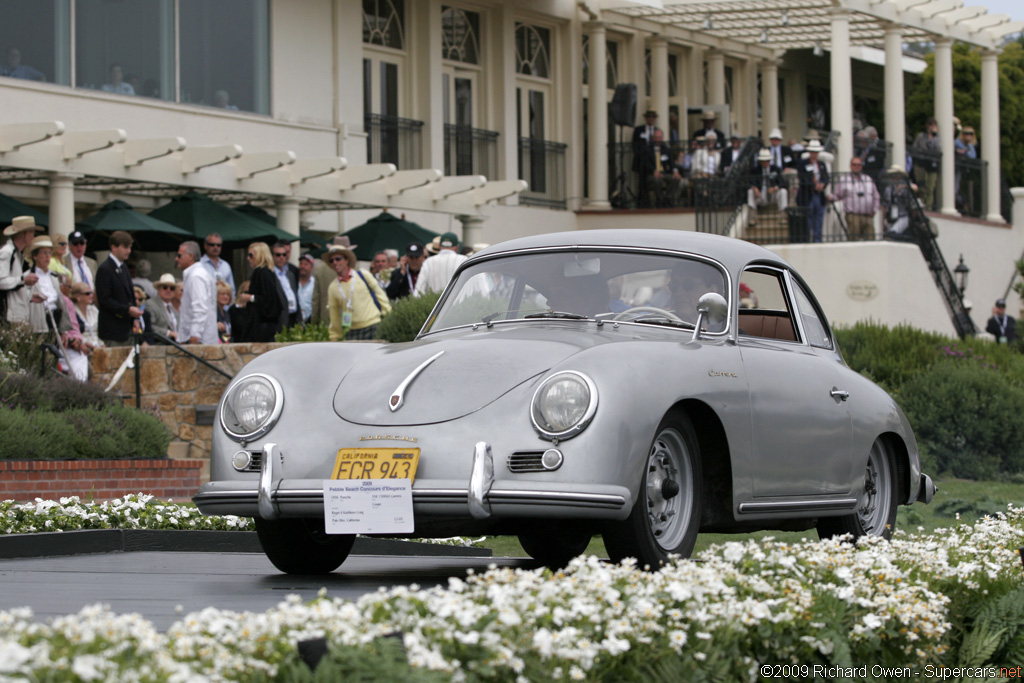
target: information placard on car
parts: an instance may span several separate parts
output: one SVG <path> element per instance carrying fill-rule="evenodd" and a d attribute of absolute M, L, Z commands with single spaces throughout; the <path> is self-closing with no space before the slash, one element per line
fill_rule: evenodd
<path fill-rule="evenodd" d="M 372 479 L 368 480 L 323 480 L 325 529 L 328 534 L 410 533 L 414 531 L 412 496 L 412 482 L 407 479 Z"/>

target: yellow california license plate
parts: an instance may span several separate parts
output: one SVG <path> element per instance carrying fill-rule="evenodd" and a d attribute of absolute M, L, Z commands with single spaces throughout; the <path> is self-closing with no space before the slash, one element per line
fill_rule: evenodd
<path fill-rule="evenodd" d="M 331 479 L 405 479 L 414 480 L 420 454 L 420 448 L 350 448 L 339 449 Z"/>

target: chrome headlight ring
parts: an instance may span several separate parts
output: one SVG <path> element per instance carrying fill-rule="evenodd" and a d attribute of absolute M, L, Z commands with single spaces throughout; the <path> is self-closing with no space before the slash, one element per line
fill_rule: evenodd
<path fill-rule="evenodd" d="M 592 420 L 598 405 L 598 394 L 596 384 L 585 374 L 575 371 L 561 371 L 551 375 L 542 382 L 535 392 L 531 404 L 531 420 L 535 429 L 544 438 L 555 441 L 569 439 L 583 431 Z"/>
<path fill-rule="evenodd" d="M 276 424 L 283 410 L 284 397 L 281 385 L 275 378 L 264 374 L 251 374 L 237 381 L 224 396 L 221 402 L 220 423 L 226 434 L 232 439 L 243 443 L 250 442 L 263 436 Z"/>

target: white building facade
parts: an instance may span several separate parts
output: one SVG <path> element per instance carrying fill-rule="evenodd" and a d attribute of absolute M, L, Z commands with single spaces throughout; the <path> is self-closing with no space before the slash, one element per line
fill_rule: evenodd
<path fill-rule="evenodd" d="M 997 230 L 1003 255 L 1022 241 L 1000 218 L 997 50 L 1002 36 L 1022 27 L 955 0 L 720 0 L 712 3 L 689 0 L 156 0 L 54 0 L 47 2 L 0 1 L 5 78 L 0 79 L 0 192 L 49 212 L 52 232 L 65 232 L 111 199 L 121 199 L 146 212 L 191 188 L 231 203 L 256 202 L 278 215 L 279 226 L 297 235 L 300 223 L 328 233 L 351 228 L 386 207 L 434 230 L 456 230 L 466 243 L 493 242 L 539 232 L 608 226 L 694 228 L 693 213 L 651 214 L 611 210 L 616 178 L 614 143 L 633 131 L 609 118 L 608 105 L 620 84 L 637 84 L 636 111 L 656 110 L 660 126 L 686 140 L 699 125 L 702 111 L 713 109 L 727 135 L 764 137 L 774 127 L 798 141 L 814 126 L 838 133 L 835 169 L 848 170 L 859 103 L 872 102 L 896 160 L 905 157 L 907 133 L 903 108 L 907 75 L 920 68 L 901 54 L 904 41 L 936 41 L 935 113 L 941 130 L 953 130 L 951 42 L 964 40 L 982 51 L 982 156 L 988 163 L 986 234 Z M 1008 272 L 985 265 L 993 256 L 982 241 L 958 238 L 984 300 L 1001 294 Z M 864 316 L 899 323 L 904 299 L 894 294 L 876 309 L 846 303 L 840 294 L 825 309 L 847 323 Z M 943 213 L 955 220 L 953 154 L 942 159 Z M 907 286 L 887 270 L 873 275 L 880 290 L 894 292 Z M 836 261 L 857 259 L 841 245 L 814 247 Z M 908 302 L 906 320 L 942 329 L 942 313 L 919 320 Z"/>

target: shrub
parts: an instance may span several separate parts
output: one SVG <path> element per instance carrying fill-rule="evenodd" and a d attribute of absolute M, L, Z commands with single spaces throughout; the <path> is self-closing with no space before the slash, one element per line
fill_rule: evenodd
<path fill-rule="evenodd" d="M 378 327 L 377 336 L 381 339 L 394 343 L 411 341 L 416 337 L 436 303 L 440 297 L 440 293 L 432 293 L 419 297 L 407 296 L 392 303 L 392 311 L 384 317 Z"/>
<path fill-rule="evenodd" d="M 97 410 L 117 405 L 117 397 L 105 392 L 99 386 L 67 378 L 57 377 L 46 379 L 41 379 L 34 375 L 25 375 L 12 373 L 0 378 L 0 406 L 33 410 L 61 411 L 79 409 L 92 409 Z"/>
<path fill-rule="evenodd" d="M 41 365 L 40 336 L 33 333 L 26 324 L 0 324 L 0 366 L 0 370 L 32 372 L 37 372 Z"/>
<path fill-rule="evenodd" d="M 1024 389 L 999 370 L 974 364 L 943 362 L 905 384 L 897 398 L 913 427 L 921 449 L 923 465 L 933 472 L 973 479 L 993 478 L 1000 473 L 1010 474 L 1024 471 L 1024 422 L 1018 418 L 1024 413 Z"/>
<path fill-rule="evenodd" d="M 285 329 L 275 335 L 275 342 L 312 342 L 329 341 L 329 329 L 327 323 L 311 323 L 304 326 L 293 326 Z"/>
<path fill-rule="evenodd" d="M 895 394 L 903 384 L 931 367 L 940 360 L 939 349 L 952 343 L 948 337 L 935 333 L 926 332 L 902 325 L 891 329 L 883 325 L 872 322 L 860 322 L 849 328 L 837 328 L 836 337 L 845 360 L 852 369 L 871 379 L 888 391 Z"/>
<path fill-rule="evenodd" d="M 135 409 L 121 406 L 111 406 L 100 410 L 76 408 L 58 412 L 4 407 L 0 409 L 0 431 L 5 435 L 0 441 L 0 459 L 100 459 L 123 458 L 161 458 L 166 456 L 171 434 L 158 418 Z"/>

